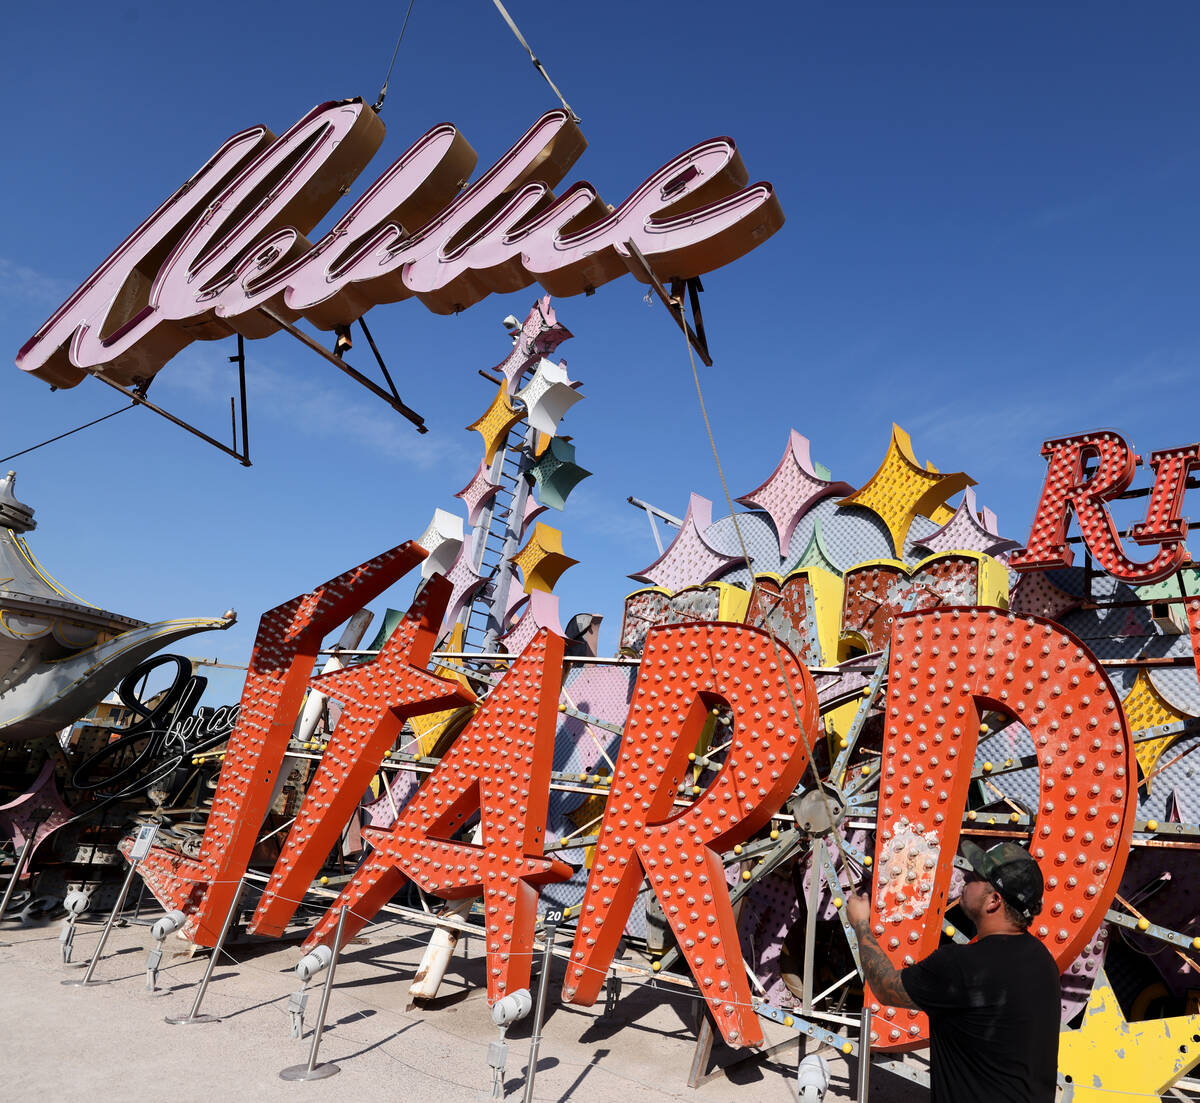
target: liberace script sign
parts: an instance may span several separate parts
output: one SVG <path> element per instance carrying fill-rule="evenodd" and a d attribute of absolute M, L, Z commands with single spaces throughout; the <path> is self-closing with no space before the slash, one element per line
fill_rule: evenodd
<path fill-rule="evenodd" d="M 536 281 L 554 295 L 579 295 L 626 273 L 631 240 L 661 279 L 688 278 L 713 270 L 747 253 L 779 229 L 785 219 L 770 184 L 751 184 L 733 140 L 721 137 L 694 146 L 659 168 L 615 208 L 603 202 L 588 182 L 575 183 L 557 197 L 552 191 L 587 146 L 568 111 L 547 111 L 483 176 L 466 186 L 478 158 L 466 139 L 450 123 L 435 126 L 410 145 L 315 245 L 305 238 L 348 190 L 382 144 L 385 124 L 360 98 L 318 105 L 278 138 L 263 125 L 244 130 L 226 140 L 201 169 L 163 203 L 105 260 L 19 351 L 16 365 L 55 386 L 74 386 L 93 371 L 125 385 L 147 380 L 194 339 L 215 339 L 236 332 L 250 338 L 266 337 L 280 328 L 263 307 L 292 322 L 302 316 L 322 329 L 349 324 L 377 304 L 416 296 L 434 313 L 454 313 L 492 294 L 518 290 Z"/>

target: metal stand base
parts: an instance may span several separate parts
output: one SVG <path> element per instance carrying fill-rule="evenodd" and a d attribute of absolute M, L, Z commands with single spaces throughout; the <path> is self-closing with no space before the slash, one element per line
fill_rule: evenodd
<path fill-rule="evenodd" d="M 101 980 L 88 979 L 85 977 L 77 979 L 68 979 L 60 981 L 60 984 L 64 986 L 80 987 L 100 986 L 109 982 Z"/>
<path fill-rule="evenodd" d="M 189 1015 L 166 1016 L 163 1021 L 172 1025 L 186 1025 L 194 1023 L 208 1023 L 220 1021 L 220 1017 L 212 1014 L 203 1013 L 194 1016 Z"/>
<path fill-rule="evenodd" d="M 301 1081 L 325 1079 L 334 1075 L 341 1071 L 338 1065 L 330 1063 L 318 1065 L 310 1070 L 307 1064 L 300 1064 L 286 1068 L 279 1073 L 280 1079 L 287 1081 Z"/>

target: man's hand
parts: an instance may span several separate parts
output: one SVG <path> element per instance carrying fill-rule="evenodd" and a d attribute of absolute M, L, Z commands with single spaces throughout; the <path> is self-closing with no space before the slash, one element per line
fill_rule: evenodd
<path fill-rule="evenodd" d="M 856 929 L 860 923 L 869 923 L 871 904 L 869 896 L 865 894 L 850 893 L 847 898 L 846 909 L 846 916 L 851 926 Z"/>

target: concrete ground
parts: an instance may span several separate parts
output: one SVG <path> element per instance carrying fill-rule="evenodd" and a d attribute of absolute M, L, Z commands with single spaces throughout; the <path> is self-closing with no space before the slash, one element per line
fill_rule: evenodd
<path fill-rule="evenodd" d="M 292 970 L 300 956 L 295 944 L 233 945 L 217 967 L 202 1010 L 222 1017 L 213 1024 L 167 1025 L 163 1016 L 188 1012 L 208 956 L 188 957 L 186 945 L 168 939 L 157 993 L 145 990 L 145 958 L 153 940 L 146 925 L 115 927 L 94 976 L 105 983 L 84 989 L 61 986 L 63 978 L 79 977 L 99 940 L 100 922 L 79 924 L 71 967 L 62 964 L 57 921 L 24 928 L 5 922 L 0 939 L 13 944 L 0 950 L 0 1032 L 6 1098 L 69 1097 L 77 1093 L 88 1100 L 167 1099 L 175 1103 L 215 1103 L 226 1100 L 431 1100 L 437 1103 L 476 1103 L 491 1096 L 488 1044 L 498 1039 L 485 1002 L 481 949 L 477 939 L 457 951 L 435 1003 L 406 1012 L 407 986 L 429 935 L 427 929 L 394 919 L 370 927 L 341 956 L 318 1060 L 338 1064 L 341 1073 L 321 1081 L 285 1082 L 278 1076 L 283 1067 L 306 1063 L 320 995 L 319 982 L 310 985 L 305 1038 L 291 1038 L 287 999 L 300 986 Z M 654 1103 L 667 1099 L 794 1103 L 797 1046 L 744 1062 L 692 1090 L 686 1085 L 695 1045 L 691 994 L 625 984 L 614 1022 L 602 1021 L 603 1001 L 588 1009 L 562 1004 L 558 998 L 563 963 L 555 961 L 535 1078 L 534 1099 L 591 1103 Z M 523 1098 L 531 1026 L 527 1019 L 509 1031 L 505 1098 Z M 925 1091 L 876 1069 L 871 1082 L 871 1103 L 916 1103 L 927 1098 Z M 857 1062 L 826 1051 L 831 1064 L 830 1102 L 855 1099 Z M 769 1045 L 793 1034 L 767 1024 Z M 713 1056 L 722 1065 L 738 1054 L 718 1047 Z"/>

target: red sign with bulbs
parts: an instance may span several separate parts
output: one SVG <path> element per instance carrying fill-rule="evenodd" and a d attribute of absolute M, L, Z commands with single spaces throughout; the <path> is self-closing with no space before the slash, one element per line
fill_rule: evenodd
<path fill-rule="evenodd" d="M 942 607 L 898 614 L 892 630 L 878 799 L 872 923 L 882 945 L 898 966 L 925 956 L 938 944 L 967 796 L 982 709 L 1019 719 L 1035 741 L 1040 781 L 1031 850 L 1046 875 L 1046 905 L 1034 930 L 1065 969 L 1095 932 L 1119 884 L 1132 834 L 1136 772 L 1131 736 L 1116 692 L 1088 647 L 1052 621 L 984 607 Z M 586 1005 L 596 1000 L 643 880 L 656 895 L 699 991 L 727 1042 L 758 1045 L 763 1038 L 746 978 L 721 854 L 765 828 L 799 783 L 821 731 L 813 678 L 787 647 L 761 629 L 744 624 L 708 623 L 656 627 L 648 633 L 564 980 L 564 999 Z M 427 671 L 450 588 L 435 574 L 376 660 L 316 678 L 308 677 L 323 636 L 421 561 L 425 550 L 408 542 L 269 612 L 261 620 L 242 702 L 198 859 L 155 848 L 141 868 L 159 901 L 189 912 L 189 934 L 211 945 L 250 858 L 307 684 L 338 697 L 345 706 L 249 928 L 273 936 L 284 929 L 367 784 L 408 718 L 471 703 L 467 690 Z M 339 907 L 350 907 L 344 938 L 354 936 L 408 880 L 443 898 L 483 897 L 489 1001 L 529 984 L 539 885 L 569 878 L 571 869 L 543 852 L 564 644 L 561 638 L 542 629 L 510 667 L 391 828 L 366 832 L 374 848 L 309 936 L 308 945 L 333 939 Z M 1162 545 L 1145 565 L 1127 559 L 1105 503 L 1128 488 L 1137 458 L 1117 433 L 1101 432 L 1046 443 L 1049 472 L 1028 547 L 1013 559 L 1021 571 L 1067 565 L 1066 529 L 1074 510 L 1091 553 L 1114 575 L 1141 583 L 1161 577 L 1184 561 L 1182 503 L 1188 472 L 1200 462 L 1200 445 L 1154 452 L 1147 518 L 1130 533 L 1135 541 Z M 730 715 L 732 737 L 721 769 L 689 806 L 675 803 L 707 714 L 717 706 Z M 921 1013 L 872 1002 L 874 1046 L 895 1052 L 928 1044 L 928 1024 Z M 478 812 L 479 842 L 453 838 Z M 1187 606 L 1194 639 L 1200 632 L 1200 600 Z"/>

